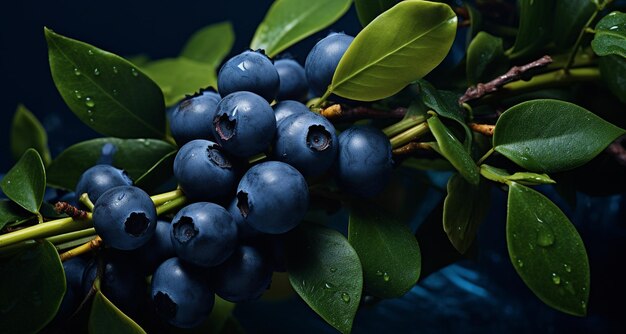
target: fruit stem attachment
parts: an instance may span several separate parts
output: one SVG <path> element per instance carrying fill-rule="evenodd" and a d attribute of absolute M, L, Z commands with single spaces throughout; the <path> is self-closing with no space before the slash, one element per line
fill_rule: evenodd
<path fill-rule="evenodd" d="M 424 115 L 417 116 L 410 116 L 398 122 L 387 127 L 382 130 L 385 135 L 390 138 L 403 132 L 415 126 L 425 122 L 426 119 Z"/>
<path fill-rule="evenodd" d="M 60 254 L 60 258 L 62 262 L 63 262 L 77 256 L 87 253 L 91 251 L 100 248 L 103 243 L 102 239 L 97 235 L 95 238 L 84 244 Z"/>
<path fill-rule="evenodd" d="M 89 193 L 83 193 L 80 197 L 80 202 L 86 206 L 89 211 L 93 212 L 94 206 L 93 202 L 89 199 L 88 194 Z"/>
<path fill-rule="evenodd" d="M 178 208 L 181 207 L 186 204 L 187 200 L 187 198 L 183 196 L 180 196 L 175 198 L 156 207 L 157 215 L 161 215 L 170 211 Z"/>
<path fill-rule="evenodd" d="M 159 206 L 165 203 L 184 196 L 182 190 L 178 189 L 172 191 L 152 196 L 151 197 L 152 202 L 153 201 L 154 205 L 158 207 Z"/>
<path fill-rule="evenodd" d="M 85 219 L 80 220 L 69 217 L 55 220 L 32 226 L 9 233 L 8 234 L 0 235 L 0 247 L 4 247 L 28 240 L 44 238 L 51 236 L 84 229 L 89 228 L 93 226 L 91 213 L 87 213 Z M 0 252 L 4 251 L 0 248 Z"/>
<path fill-rule="evenodd" d="M 394 149 L 400 147 L 420 137 L 425 134 L 429 131 L 428 125 L 425 121 L 391 138 L 390 141 L 393 150 Z"/>

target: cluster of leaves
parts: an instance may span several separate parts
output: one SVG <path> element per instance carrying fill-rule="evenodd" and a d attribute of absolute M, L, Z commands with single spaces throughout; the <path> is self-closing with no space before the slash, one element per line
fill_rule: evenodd
<path fill-rule="evenodd" d="M 589 292 L 589 265 L 583 242 L 568 218 L 549 199 L 529 186 L 556 183 L 548 174 L 574 170 L 586 164 L 625 131 L 571 101 L 572 83 L 595 86 L 602 79 L 613 94 L 609 99 L 626 104 L 626 13 L 606 11 L 611 1 L 521 0 L 517 30 L 489 16 L 489 10 L 465 5 L 469 29 L 459 29 L 457 15 L 448 4 L 416 0 L 354 1 L 363 28 L 344 55 L 322 100 L 335 95 L 390 110 L 393 104 L 409 107 L 402 124 L 411 124 L 423 136 L 418 139 L 435 154 L 398 160 L 399 170 L 435 169 L 452 171 L 439 222 L 459 256 L 468 251 L 488 210 L 493 185 L 508 190 L 506 238 L 511 262 L 524 282 L 545 304 L 578 317 L 586 314 Z M 172 177 L 172 163 L 177 150 L 167 133 L 165 110 L 198 89 L 216 85 L 216 70 L 233 45 L 234 35 L 230 22 L 206 26 L 191 37 L 178 58 L 131 62 L 97 47 L 45 30 L 51 71 L 57 88 L 70 109 L 86 124 L 106 137 L 78 143 L 51 160 L 43 128 L 26 108 L 19 106 L 14 118 L 11 139 L 13 156 L 20 159 L 0 183 L 9 200 L 0 200 L 0 227 L 6 232 L 25 224 L 58 218 L 43 199 L 46 186 L 72 191 L 81 173 L 96 163 L 102 147 L 109 142 L 117 147 L 112 164 L 127 171 L 139 186 L 152 193 Z M 305 223 L 290 234 L 287 245 L 289 279 L 295 291 L 328 323 L 341 332 L 349 332 L 363 294 L 387 299 L 404 295 L 418 280 L 423 267 L 432 270 L 442 264 L 431 248 L 417 242 L 429 237 L 425 227 L 413 234 L 399 213 L 389 213 L 396 207 L 411 211 L 417 204 L 402 198 L 390 205 L 381 196 L 372 203 L 353 199 L 344 204 L 350 215 L 347 237 L 326 225 Z M 0 248 L 3 295 L 1 317 L 11 317 L 14 331 L 38 331 L 54 317 L 66 286 L 57 251 L 78 243 L 56 244 L 50 239 Z M 351 7 L 352 0 L 276 0 L 257 30 L 249 46 L 274 56 L 308 36 L 331 25 Z M 459 88 L 492 80 L 513 65 L 518 65 L 548 53 L 557 61 L 527 82 L 512 82 L 500 92 L 461 107 L 457 102 L 462 93 Z M 98 291 L 91 305 L 90 329 L 95 332 L 143 332 Z M 443 61 L 456 39 L 468 39 L 464 61 L 436 71 L 447 71 L 444 80 L 429 76 L 434 85 L 422 79 Z M 492 140 L 471 130 L 468 124 L 495 113 L 504 109 L 494 126 Z M 213 313 L 226 320 L 233 305 L 219 302 Z M 407 193 L 406 185 L 391 186 L 388 192 Z M 412 129 L 386 131 L 390 137 Z M 320 224 L 329 218 L 312 215 Z"/>

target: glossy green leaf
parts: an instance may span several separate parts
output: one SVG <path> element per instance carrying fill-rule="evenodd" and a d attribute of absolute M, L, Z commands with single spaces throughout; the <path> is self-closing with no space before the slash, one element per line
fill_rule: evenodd
<path fill-rule="evenodd" d="M 554 24 L 553 26 L 552 39 L 559 50 L 567 50 L 572 48 L 581 30 L 597 8 L 591 0 L 556 0 L 555 9 L 554 13 L 559 13 L 553 16 Z"/>
<path fill-rule="evenodd" d="M 108 143 L 114 144 L 117 150 L 113 157 L 112 165 L 125 170 L 133 180 L 137 180 L 166 156 L 176 151 L 176 147 L 166 142 L 153 139 L 134 139 L 100 138 L 82 142 L 69 147 L 58 156 L 48 168 L 48 184 L 55 187 L 71 190 L 75 187 L 81 174 L 87 169 L 95 165 L 100 157 L 102 146 Z"/>
<path fill-rule="evenodd" d="M 99 291 L 97 291 L 94 297 L 89 318 L 88 327 L 89 333 L 94 334 L 108 334 L 113 333 L 126 334 L 147 333 L 130 318 L 124 314 Z"/>
<path fill-rule="evenodd" d="M 360 258 L 363 269 L 363 280 L 367 291 L 374 296 L 382 298 L 390 298 L 401 297 L 414 286 L 419 278 L 421 267 L 421 256 L 418 243 L 408 226 L 389 213 L 372 205 L 364 204 L 351 207 L 350 212 L 348 239 Z"/>
<path fill-rule="evenodd" d="M 33 148 L 38 151 L 45 166 L 50 163 L 51 157 L 47 141 L 47 133 L 41 124 L 33 114 L 24 106 L 20 104 L 17 108 L 16 112 L 13 117 L 10 141 L 13 158 L 17 161 L 25 152 L 29 148 Z"/>
<path fill-rule="evenodd" d="M 608 56 L 600 57 L 598 62 L 602 79 L 606 84 L 610 90 L 622 103 L 626 103 L 626 79 L 626 59 L 615 55 L 610 55 Z"/>
<path fill-rule="evenodd" d="M 286 256 L 290 283 L 303 300 L 319 315 L 332 326 L 342 333 L 347 333 L 351 331 L 353 320 L 360 302 L 363 285 L 363 276 L 362 267 L 357 254 L 345 237 L 335 230 L 315 224 L 302 224 L 288 237 Z"/>
<path fill-rule="evenodd" d="M 446 127 L 436 115 L 434 115 L 428 119 L 428 125 L 431 132 L 437 141 L 438 147 L 438 152 L 446 158 L 459 172 L 468 182 L 474 185 L 478 185 L 480 178 L 478 167 L 464 147 L 458 140 Z"/>
<path fill-rule="evenodd" d="M 180 57 L 158 60 L 144 65 L 143 69 L 148 76 L 158 84 L 162 91 L 165 99 L 166 106 L 172 106 L 181 100 L 187 95 L 191 95 L 204 88 L 210 87 L 217 88 L 217 78 L 214 66 L 185 58 Z"/>
<path fill-rule="evenodd" d="M 275 0 L 265 17 L 258 27 L 250 44 L 250 48 L 255 49 L 264 49 L 268 56 L 273 57 L 297 42 L 327 27 L 333 23 L 346 13 L 352 2 L 351 0 L 319 0 L 315 1 L 303 0 Z"/>
<path fill-rule="evenodd" d="M 506 52 L 512 59 L 533 57 L 538 55 L 538 52 L 542 50 L 550 39 L 554 17 L 554 8 L 556 0 L 542 0 L 538 1 L 532 0 L 519 0 L 520 16 L 518 32 L 514 46 Z"/>
<path fill-rule="evenodd" d="M 443 227 L 451 243 L 459 252 L 463 254 L 468 250 L 475 238 L 478 228 L 488 213 L 490 202 L 490 187 L 488 183 L 483 180 L 476 186 L 469 183 L 462 177 L 458 174 L 454 174 L 448 181 L 447 188 L 447 195 L 444 202 L 443 223 Z"/>
<path fill-rule="evenodd" d="M 163 138 L 165 134 L 165 117 L 163 96 L 158 86 L 131 63 L 116 55 L 79 41 L 65 37 L 45 28 L 45 35 L 48 45 L 50 67 L 55 84 L 68 107 L 86 124 L 96 131 L 105 135 L 124 138 Z"/>
<path fill-rule="evenodd" d="M 5 195 L 26 210 L 33 213 L 37 213 L 42 202 L 46 185 L 46 177 L 45 168 L 41 159 L 37 151 L 33 149 L 28 149 L 19 160 L 7 173 L 0 182 L 0 186 Z"/>
<path fill-rule="evenodd" d="M 467 54 L 466 69 L 467 80 L 470 85 L 475 85 L 487 82 L 506 72 L 509 66 L 508 58 L 504 55 L 503 42 L 502 38 L 496 37 L 485 32 L 481 31 L 476 36 L 471 42 L 468 48 Z"/>
<path fill-rule="evenodd" d="M 178 151 L 172 151 L 166 155 L 157 162 L 148 170 L 143 174 L 135 180 L 135 184 L 150 193 L 151 191 L 156 189 L 160 186 L 167 180 L 173 177 L 172 170 L 173 172 L 173 165 L 177 152 Z"/>
<path fill-rule="evenodd" d="M 9 258 L 0 260 L 0 296 L 0 321 L 1 326 L 0 333 L 38 333 L 55 315 L 60 305 L 66 289 L 65 277 L 62 265 L 55 247 L 47 241 L 43 240 Z"/>
<path fill-rule="evenodd" d="M 10 226 L 18 224 L 22 222 L 26 222 L 35 217 L 33 214 L 25 210 L 11 200 L 1 199 L 0 202 L 0 231 L 5 226 L 9 225 Z"/>
<path fill-rule="evenodd" d="M 186 43 L 181 52 L 180 56 L 192 60 L 208 64 L 214 69 L 218 68 L 222 61 L 229 53 L 235 41 L 235 34 L 231 22 L 221 22 L 204 27 L 193 34 Z"/>
<path fill-rule="evenodd" d="M 357 14 L 358 18 L 360 22 L 363 27 L 367 26 L 369 23 L 379 15 L 392 7 L 400 1 L 398 0 L 354 0 Z"/>
<path fill-rule="evenodd" d="M 466 2 L 464 5 L 467 10 L 469 16 L 470 24 L 470 29 L 469 36 L 473 37 L 475 36 L 481 31 L 483 23 L 482 13 L 476 8 L 470 4 Z"/>
<path fill-rule="evenodd" d="M 480 171 L 481 175 L 488 179 L 496 182 L 505 183 L 509 183 L 509 181 L 513 181 L 525 185 L 529 185 L 552 184 L 556 183 L 550 176 L 546 174 L 542 174 L 527 172 L 517 172 L 511 175 L 506 170 L 488 165 L 482 164 L 480 167 Z"/>
<path fill-rule="evenodd" d="M 436 67 L 446 56 L 456 36 L 457 16 L 447 4 L 416 0 L 407 0 L 399 3 L 376 18 L 357 35 L 338 64 L 328 91 L 347 98 L 363 101 L 374 101 L 396 94 L 410 83 L 423 77 Z"/>
<path fill-rule="evenodd" d="M 516 183 L 511 183 L 509 189 L 506 236 L 510 258 L 516 270 L 522 279 L 538 298 L 548 305 L 569 314 L 581 316 L 586 315 L 590 284 L 589 263 L 583 242 L 575 228 L 558 207 L 543 195 L 534 190 Z"/>
<path fill-rule="evenodd" d="M 494 149 L 524 168 L 534 172 L 547 173 L 568 170 L 583 165 L 598 154 L 625 131 L 607 122 L 583 108 L 572 103 L 555 100 L 544 99 L 524 102 L 510 108 L 502 114 L 498 120 L 494 131 L 493 142 Z"/>
<path fill-rule="evenodd" d="M 600 56 L 613 55 L 617 55 L 626 58 L 626 13 L 618 12 L 615 11 L 610 13 L 601 19 L 596 25 L 594 38 L 591 43 L 592 48 L 595 53 Z"/>

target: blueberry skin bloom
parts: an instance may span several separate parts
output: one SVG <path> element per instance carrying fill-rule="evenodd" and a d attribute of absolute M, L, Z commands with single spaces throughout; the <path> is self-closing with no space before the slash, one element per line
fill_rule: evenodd
<path fill-rule="evenodd" d="M 148 242 L 154 233 L 156 227 L 157 217 L 155 206 L 147 193 L 139 188 L 131 186 L 121 186 L 110 189 L 103 194 L 95 204 L 93 215 L 94 226 L 97 233 L 103 240 L 108 245 L 113 248 L 121 250 L 129 250 L 136 249 Z"/>
<path fill-rule="evenodd" d="M 211 91 L 204 91 L 198 95 L 187 98 L 178 104 L 175 108 L 170 119 L 170 127 L 172 135 L 175 139 L 177 144 L 181 146 L 190 141 L 196 139 L 212 139 L 212 121 L 214 117 L 217 105 L 221 99 L 220 95 Z"/>
<path fill-rule="evenodd" d="M 318 114 L 310 112 L 290 116 L 283 121 L 278 125 L 273 154 L 275 159 L 289 164 L 297 169 L 306 177 L 311 177 L 318 176 L 326 172 L 333 164 L 337 155 L 337 150 L 338 144 L 334 126 L 324 117 Z"/>
<path fill-rule="evenodd" d="M 181 147 L 175 158 L 173 166 L 175 176 L 180 186 L 187 197 L 193 200 L 205 200 L 209 201 L 221 199 L 222 197 L 231 196 L 237 181 L 237 174 L 230 160 L 216 143 L 206 140 L 197 139 L 189 142 Z"/>
<path fill-rule="evenodd" d="M 254 166 L 248 170 L 241 179 L 237 189 L 237 206 L 244 218 L 244 222 L 260 232 L 272 234 L 278 234 L 286 232 L 298 225 L 308 209 L 309 196 L 307 183 L 301 173 L 291 166 L 285 163 L 277 161 L 269 161 Z"/>
<path fill-rule="evenodd" d="M 135 254 L 138 261 L 140 261 L 139 265 L 143 268 L 145 272 L 151 274 L 158 266 L 161 263 L 165 260 L 176 256 L 171 239 L 170 232 L 171 225 L 169 222 L 162 220 L 158 220 L 156 226 L 155 232 L 148 242 L 134 251 Z"/>
<path fill-rule="evenodd" d="M 250 92 L 243 91 L 233 93 L 223 98 L 217 107 L 217 111 L 213 123 L 213 134 L 217 141 L 226 151 L 235 156 L 247 158 L 253 155 L 261 153 L 267 149 L 272 140 L 276 130 L 276 122 L 274 112 L 270 105 L 260 96 Z"/>
<path fill-rule="evenodd" d="M 218 76 L 218 89 L 221 96 L 224 97 L 232 93 L 239 91 L 248 91 L 253 92 L 261 96 L 269 102 L 273 101 L 279 91 L 280 81 L 279 75 L 271 60 L 265 54 L 260 51 L 245 51 L 229 59 L 220 69 Z"/>
<path fill-rule="evenodd" d="M 337 162 L 337 176 L 338 182 L 342 189 L 351 194 L 363 197 L 372 197 L 381 192 L 389 181 L 392 171 L 392 159 L 391 146 L 389 140 L 381 130 L 370 126 L 353 126 L 343 132 L 338 136 L 339 146 Z"/>
<path fill-rule="evenodd" d="M 271 261 L 261 252 L 257 248 L 246 245 L 241 245 L 228 260 L 213 270 L 213 284 L 216 294 L 227 301 L 234 302 L 240 302 L 258 299 L 269 286 L 271 282 L 272 272 Z"/>
<path fill-rule="evenodd" d="M 91 201 L 95 203 L 102 194 L 113 187 L 122 186 L 131 186 L 133 182 L 128 176 L 125 171 L 106 164 L 99 165 L 96 165 L 86 170 L 81 176 L 76 186 L 76 201 L 79 202 L 79 198 L 83 193 L 87 193 Z"/>
<path fill-rule="evenodd" d="M 232 217 L 224 208 L 216 204 L 205 202 L 198 202 L 187 206 L 180 210 L 173 218 L 170 233 L 172 243 L 175 251 L 179 258 L 195 265 L 205 267 L 215 266 L 226 260 L 233 252 L 237 243 L 237 226 Z"/>
<path fill-rule="evenodd" d="M 304 68 L 296 61 L 292 59 L 282 59 L 274 61 L 274 65 L 278 73 L 280 80 L 280 85 L 277 97 L 278 101 L 287 100 L 296 100 L 300 101 L 306 98 L 308 91 L 308 86 Z"/>
<path fill-rule="evenodd" d="M 278 103 L 273 106 L 277 126 L 286 118 L 294 114 L 312 113 L 307 106 L 297 101 L 290 100 L 286 100 Z"/>
<path fill-rule="evenodd" d="M 312 48 L 307 57 L 305 63 L 305 71 L 308 83 L 315 94 L 319 96 L 323 95 L 326 91 L 332 80 L 332 78 L 341 58 L 348 48 L 354 37 L 341 33 L 332 33 L 321 40 Z"/>
<path fill-rule="evenodd" d="M 191 328 L 196 327 L 202 323 L 208 316 L 213 308 L 215 297 L 213 293 L 209 288 L 208 280 L 201 272 L 196 270 L 189 265 L 184 263 L 178 258 L 170 258 L 164 262 L 157 268 L 152 277 L 151 297 L 155 305 L 157 314 L 164 320 L 173 325 L 180 328 Z"/>

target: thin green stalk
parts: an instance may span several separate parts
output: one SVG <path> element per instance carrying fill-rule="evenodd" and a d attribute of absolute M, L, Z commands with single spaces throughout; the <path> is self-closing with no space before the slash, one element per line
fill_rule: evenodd
<path fill-rule="evenodd" d="M 490 149 L 478 160 L 477 165 L 481 165 L 489 156 L 495 152 L 495 150 L 493 147 Z"/>
<path fill-rule="evenodd" d="M 55 245 L 64 243 L 72 241 L 77 239 L 94 236 L 96 233 L 94 228 L 90 228 L 82 230 L 67 233 L 53 236 L 45 239 Z"/>
<path fill-rule="evenodd" d="M 186 204 L 187 200 L 187 198 L 183 196 L 181 196 L 173 199 L 156 207 L 157 215 L 161 215 L 172 210 L 179 208 Z"/>
<path fill-rule="evenodd" d="M 183 192 L 179 189 L 177 189 L 172 191 L 152 196 L 151 197 L 152 200 L 155 206 L 159 206 L 165 203 L 184 196 Z"/>
<path fill-rule="evenodd" d="M 387 127 L 382 130 L 385 135 L 390 138 L 403 132 L 421 123 L 425 122 L 425 117 L 421 115 L 419 116 L 415 116 L 404 119 L 398 122 Z"/>
<path fill-rule="evenodd" d="M 93 226 L 91 218 L 91 213 L 88 213 L 88 219 L 82 220 L 75 220 L 72 218 L 64 218 L 55 220 L 32 226 L 9 233 L 0 236 L 0 247 L 4 247 L 24 241 L 34 239 L 39 239 L 61 234 L 89 228 Z"/>
<path fill-rule="evenodd" d="M 406 144 L 425 134 L 429 131 L 427 123 L 423 122 L 391 138 L 390 141 L 392 148 L 393 149 L 397 148 Z"/>
<path fill-rule="evenodd" d="M 83 193 L 80 197 L 79 199 L 81 203 L 85 205 L 89 211 L 93 212 L 94 206 L 93 202 L 90 200 L 87 193 Z"/>
<path fill-rule="evenodd" d="M 594 12 L 581 30 L 572 50 L 567 62 L 563 69 L 566 74 L 569 74 L 579 48 L 587 28 L 589 27 L 596 17 L 600 9 L 598 7 Z"/>

